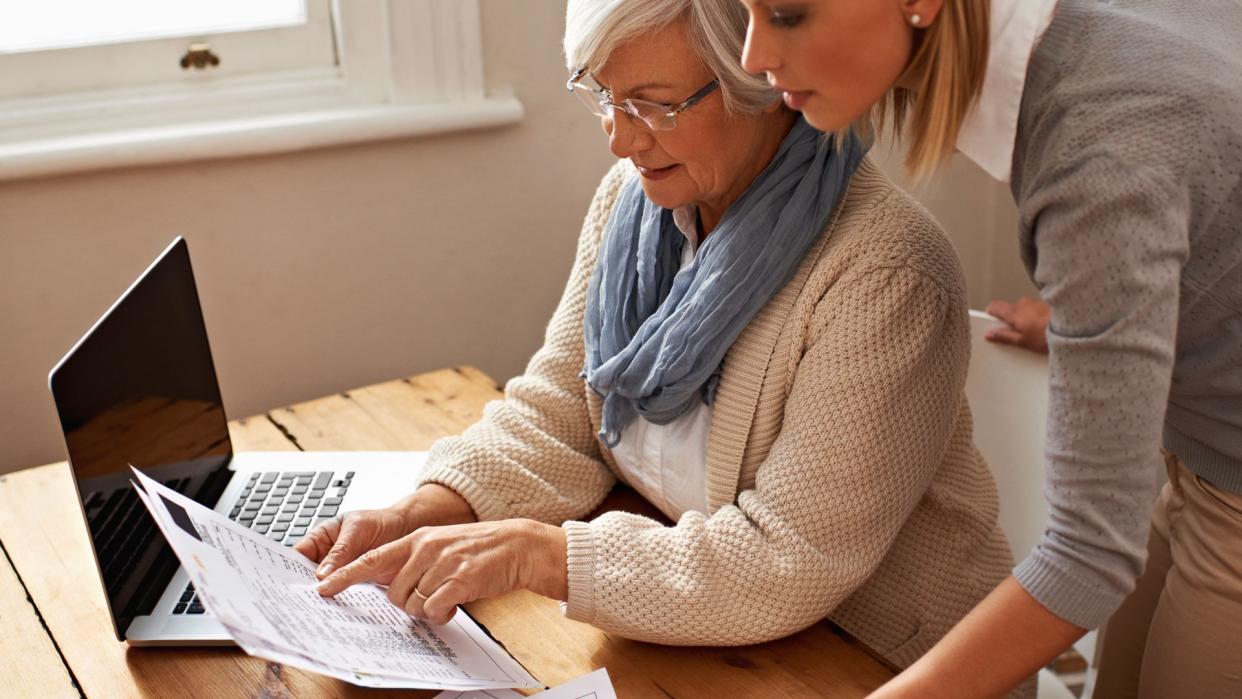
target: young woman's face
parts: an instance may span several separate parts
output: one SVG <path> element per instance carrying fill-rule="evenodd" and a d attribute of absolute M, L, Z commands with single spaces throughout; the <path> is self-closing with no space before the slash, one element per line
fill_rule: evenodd
<path fill-rule="evenodd" d="M 923 0 L 742 0 L 751 14 L 742 64 L 751 73 L 766 72 L 772 85 L 781 90 L 787 105 L 804 113 L 809 123 L 827 132 L 850 125 L 879 100 L 897 82 L 911 60 L 914 37 L 913 15 L 918 14 L 922 27 L 931 21 L 942 3 Z"/>

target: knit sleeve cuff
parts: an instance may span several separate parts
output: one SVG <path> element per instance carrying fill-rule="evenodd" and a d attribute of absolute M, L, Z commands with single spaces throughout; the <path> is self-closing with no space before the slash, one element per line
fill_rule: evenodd
<path fill-rule="evenodd" d="M 430 483 L 439 484 L 452 490 L 462 497 L 471 507 L 478 521 L 490 521 L 509 518 L 509 512 L 502 502 L 491 494 L 468 474 L 449 466 L 434 466 L 425 471 L 418 485 Z"/>
<path fill-rule="evenodd" d="M 1012 571 L 1017 582 L 1042 605 L 1051 612 L 1067 622 L 1086 629 L 1094 629 L 1103 625 L 1122 603 L 1124 596 L 1088 579 L 1058 563 L 1054 558 L 1037 548 Z"/>
<path fill-rule="evenodd" d="M 591 525 L 585 522 L 567 521 L 562 525 L 566 532 L 567 545 L 568 595 L 567 603 L 563 608 L 567 618 L 591 624 L 595 616 L 595 592 L 594 588 L 595 550 Z"/>

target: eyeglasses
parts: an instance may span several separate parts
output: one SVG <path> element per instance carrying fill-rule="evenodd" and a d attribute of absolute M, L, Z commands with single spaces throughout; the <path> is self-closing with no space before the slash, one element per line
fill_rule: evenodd
<path fill-rule="evenodd" d="M 585 67 L 576 71 L 567 81 L 566 86 L 584 105 L 591 113 L 604 118 L 614 118 L 615 111 L 619 109 L 639 121 L 652 131 L 670 131 L 675 127 L 677 115 L 704 99 L 720 86 L 717 80 L 713 80 L 679 104 L 673 105 L 638 99 L 626 99 L 619 102 L 613 102 L 611 93 L 607 90 L 579 82 L 586 72 Z"/>

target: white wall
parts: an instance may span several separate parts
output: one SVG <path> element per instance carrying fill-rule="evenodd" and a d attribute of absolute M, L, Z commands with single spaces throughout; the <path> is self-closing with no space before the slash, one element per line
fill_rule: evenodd
<path fill-rule="evenodd" d="M 472 363 L 501 381 L 519 372 L 536 346 L 565 279 L 584 209 L 610 158 L 599 127 L 563 89 L 565 72 L 559 50 L 564 2 L 513 3 L 506 0 L 482 0 L 487 85 L 496 90 L 511 85 L 528 112 L 519 126 L 490 131 L 360 145 L 285 155 L 111 171 L 0 184 L 0 472 L 65 458 L 55 414 L 46 386 L 47 370 L 176 233 L 189 240 L 227 412 L 236 417 L 386 379 L 455 364 Z M 921 194 L 965 256 L 972 303 L 980 306 L 994 290 L 1022 289 L 1007 192 L 977 170 L 956 162 L 947 177 Z"/>

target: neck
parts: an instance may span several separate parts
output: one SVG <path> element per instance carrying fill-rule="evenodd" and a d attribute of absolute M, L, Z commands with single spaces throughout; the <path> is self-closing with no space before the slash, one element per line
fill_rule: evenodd
<path fill-rule="evenodd" d="M 699 245 L 714 230 L 727 210 L 766 168 L 775 155 L 781 143 L 792 128 L 797 118 L 796 113 L 782 108 L 778 117 L 761 116 L 757 118 L 762 132 L 751 149 L 751 155 L 743 161 L 748 165 L 739 175 L 725 194 L 710 201 L 696 202 L 700 232 Z M 774 123 L 770 127 L 765 124 L 769 119 Z"/>

